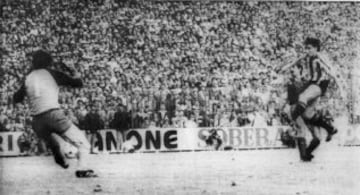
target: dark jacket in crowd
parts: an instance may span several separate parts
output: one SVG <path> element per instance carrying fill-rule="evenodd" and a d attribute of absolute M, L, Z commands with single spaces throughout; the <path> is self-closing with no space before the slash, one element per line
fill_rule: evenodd
<path fill-rule="evenodd" d="M 130 128 L 141 128 L 143 123 L 145 122 L 145 119 L 136 112 L 134 113 L 132 113 L 129 122 L 130 120 Z"/>
<path fill-rule="evenodd" d="M 215 117 L 214 116 L 210 114 L 206 114 L 208 113 L 202 110 L 201 112 L 200 110 L 200 116 L 198 120 L 199 124 L 199 127 L 208 127 L 213 126 L 213 122 L 212 122 L 211 118 Z"/>
<path fill-rule="evenodd" d="M 104 122 L 101 118 L 99 114 L 95 112 L 90 112 L 85 116 L 84 123 L 84 128 L 85 130 L 89 130 L 92 132 L 90 133 L 95 133 L 97 130 L 104 129 Z"/>
<path fill-rule="evenodd" d="M 173 98 L 171 94 L 168 94 L 165 101 L 165 105 L 166 109 L 169 114 L 169 115 L 172 119 L 175 115 L 176 105 L 176 101 L 174 97 Z"/>
<path fill-rule="evenodd" d="M 245 116 L 240 116 L 242 117 L 238 117 L 238 123 L 240 127 L 245 126 L 248 124 L 250 124 L 251 121 Z"/>
<path fill-rule="evenodd" d="M 5 126 L 1 123 L 0 124 L 0 132 L 3 132 L 8 131 Z"/>
<path fill-rule="evenodd" d="M 113 119 L 110 124 L 110 128 L 113 128 L 118 130 L 122 132 L 130 128 L 131 123 L 131 119 L 129 113 L 125 111 L 121 110 L 118 110 L 115 114 Z"/>

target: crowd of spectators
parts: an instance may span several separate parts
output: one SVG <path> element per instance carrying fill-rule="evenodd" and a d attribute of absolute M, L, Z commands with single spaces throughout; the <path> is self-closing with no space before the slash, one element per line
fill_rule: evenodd
<path fill-rule="evenodd" d="M 130 128 L 166 127 L 277 125 L 282 123 L 279 112 L 285 97 L 284 76 L 276 74 L 274 69 L 277 65 L 286 63 L 300 56 L 303 52 L 303 40 L 307 37 L 317 37 L 323 42 L 322 47 L 334 65 L 341 68 L 341 73 L 347 80 L 357 54 L 356 48 L 359 44 L 359 22 L 360 4 L 353 2 L 223 2 L 181 1 L 177 2 L 165 1 L 125 1 L 107 0 L 101 1 L 81 0 L 77 1 L 65 0 L 15 0 L 5 1 L 1 4 L 1 32 L 0 36 L 1 74 L 2 83 L 0 89 L 0 123 L 4 129 L 13 131 L 24 130 L 31 118 L 26 104 L 12 105 L 12 96 L 19 86 L 28 69 L 32 52 L 41 48 L 50 52 L 56 61 L 73 64 L 82 75 L 85 85 L 84 89 L 74 89 L 62 88 L 59 101 L 68 116 L 82 129 L 95 130 L 108 127 L 123 130 Z M 333 114 L 351 113 L 351 104 L 346 97 L 339 98 L 337 87 L 330 90 L 320 105 L 327 104 Z"/>

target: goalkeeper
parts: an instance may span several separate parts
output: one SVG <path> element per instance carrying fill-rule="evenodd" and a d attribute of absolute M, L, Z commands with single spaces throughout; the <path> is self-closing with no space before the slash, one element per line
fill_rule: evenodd
<path fill-rule="evenodd" d="M 96 176 L 93 170 L 89 169 L 86 164 L 86 160 L 90 150 L 90 145 L 84 134 L 66 117 L 58 102 L 59 90 L 60 85 L 76 88 L 84 86 L 80 77 L 74 67 L 67 66 L 62 63 L 58 64 L 64 70 L 60 71 L 51 69 L 54 63 L 50 54 L 44 51 L 40 50 L 35 52 L 32 57 L 32 65 L 30 73 L 26 75 L 21 87 L 13 96 L 14 103 L 19 103 L 23 101 L 26 95 L 29 101 L 30 110 L 33 117 L 32 124 L 33 129 L 39 138 L 43 139 L 47 142 L 51 149 L 57 164 L 64 168 L 68 168 L 69 165 L 65 156 L 65 141 L 66 141 L 74 145 L 78 150 L 77 156 L 78 166 L 75 175 L 78 177 L 92 177 Z"/>

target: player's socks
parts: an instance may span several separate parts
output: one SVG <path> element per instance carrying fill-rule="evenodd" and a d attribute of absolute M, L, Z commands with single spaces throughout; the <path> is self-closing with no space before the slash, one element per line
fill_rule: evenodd
<path fill-rule="evenodd" d="M 326 142 L 330 141 L 331 140 L 333 135 L 337 133 L 337 129 L 328 122 L 322 117 L 317 117 L 319 118 L 314 117 L 314 118 L 310 120 L 310 123 L 316 126 L 318 126 L 324 128 L 327 132 Z"/>
<path fill-rule="evenodd" d="M 333 135 L 337 133 L 339 131 L 337 129 L 333 129 L 330 133 L 329 131 L 325 141 L 327 142 L 331 141 Z"/>
<path fill-rule="evenodd" d="M 66 159 L 66 157 L 61 147 L 61 145 L 63 142 L 62 138 L 56 134 L 54 133 L 53 132 L 50 136 L 50 148 L 54 157 L 56 163 L 65 169 L 69 167 L 69 165 Z"/>
<path fill-rule="evenodd" d="M 307 154 L 306 146 L 306 142 L 305 138 L 299 137 L 301 138 L 297 138 L 298 145 L 298 149 L 300 154 L 300 159 L 304 161 L 311 161 L 311 159 Z"/>
<path fill-rule="evenodd" d="M 62 167 L 62 168 L 67 169 L 69 166 L 68 162 L 64 159 L 66 158 L 64 154 L 61 152 L 60 147 L 51 147 L 51 150 L 52 152 L 56 163 Z"/>
<path fill-rule="evenodd" d="M 329 142 L 332 138 L 333 135 L 337 133 L 337 129 L 328 122 L 324 120 L 321 118 L 319 121 L 319 126 L 324 128 L 327 132 L 328 134 L 326 138 L 326 142 Z"/>
<path fill-rule="evenodd" d="M 298 102 L 295 106 L 293 110 L 291 112 L 291 116 L 294 121 L 301 115 L 303 114 L 306 108 L 306 104 L 302 103 L 303 102 Z"/>
<path fill-rule="evenodd" d="M 320 140 L 317 138 L 313 138 L 315 139 L 312 139 L 309 145 L 306 150 L 307 155 L 309 158 L 313 158 L 314 156 L 313 157 L 312 153 L 320 144 Z"/>

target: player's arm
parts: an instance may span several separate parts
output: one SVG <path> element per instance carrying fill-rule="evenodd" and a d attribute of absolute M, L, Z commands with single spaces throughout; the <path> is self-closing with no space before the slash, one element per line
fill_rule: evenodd
<path fill-rule="evenodd" d="M 339 71 L 336 70 L 332 64 L 329 64 L 331 63 L 322 57 L 320 55 L 317 62 L 316 60 L 317 65 L 321 66 L 319 67 L 321 68 L 330 76 L 335 79 L 336 82 L 338 82 L 340 78 L 340 74 Z"/>
<path fill-rule="evenodd" d="M 15 94 L 13 96 L 13 102 L 14 104 L 19 103 L 23 101 L 26 95 L 26 91 L 25 84 L 22 84 L 21 88 L 15 92 Z"/>
<path fill-rule="evenodd" d="M 76 73 L 75 73 L 71 76 L 64 73 L 60 71 L 54 70 L 49 70 L 50 74 L 53 76 L 56 81 L 58 85 L 68 86 L 76 88 L 80 88 L 83 87 L 83 83 L 80 77 L 80 74 Z"/>
<path fill-rule="evenodd" d="M 302 56 L 295 60 L 287 64 L 279 65 L 281 66 L 277 67 L 275 71 L 279 73 L 279 72 L 283 72 L 288 69 L 295 65 L 301 60 L 305 57 L 305 56 L 306 55 Z"/>
<path fill-rule="evenodd" d="M 335 80 L 335 82 L 338 86 L 342 96 L 345 97 L 344 93 L 345 94 L 347 94 L 343 91 L 345 90 L 342 86 L 341 84 L 344 83 L 345 78 L 344 80 L 339 72 L 326 58 L 319 55 L 318 58 L 319 59 L 317 62 L 324 71 L 331 77 Z"/>

